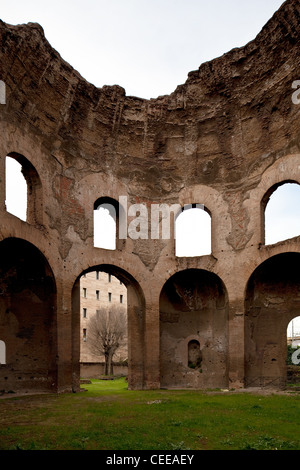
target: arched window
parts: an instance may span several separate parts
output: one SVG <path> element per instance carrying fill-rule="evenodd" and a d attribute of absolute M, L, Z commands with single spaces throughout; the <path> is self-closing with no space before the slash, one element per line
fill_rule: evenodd
<path fill-rule="evenodd" d="M 0 340 L 0 364 L 6 364 L 6 346 L 4 341 Z"/>
<path fill-rule="evenodd" d="M 94 246 L 98 248 L 113 250 L 117 249 L 116 248 L 117 231 L 118 213 L 118 207 L 117 202 L 110 198 L 100 198 L 95 202 L 94 207 Z"/>
<path fill-rule="evenodd" d="M 175 253 L 177 257 L 191 257 L 202 256 L 211 254 L 211 219 L 210 215 L 201 204 L 186 205 L 178 216 L 177 216 L 175 224 Z"/>
<path fill-rule="evenodd" d="M 15 159 L 10 157 L 6 157 L 6 208 L 8 212 L 14 215 L 24 221 L 26 221 L 27 207 L 27 184 L 25 178 L 22 173 L 22 165 Z"/>
<path fill-rule="evenodd" d="M 293 182 L 289 182 L 273 187 L 265 196 L 263 200 L 264 222 L 264 236 L 266 245 L 273 244 L 300 235 L 300 185 Z"/>
<path fill-rule="evenodd" d="M 13 152 L 6 156 L 6 175 L 5 179 L 6 189 L 6 207 L 7 211 L 24 221 L 33 225 L 43 225 L 43 198 L 41 181 L 37 172 L 28 159 L 19 154 Z"/>

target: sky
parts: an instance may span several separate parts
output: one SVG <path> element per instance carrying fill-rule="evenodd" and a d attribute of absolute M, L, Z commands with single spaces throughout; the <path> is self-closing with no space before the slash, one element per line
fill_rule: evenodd
<path fill-rule="evenodd" d="M 148 99 L 173 92 L 177 86 L 185 82 L 190 71 L 198 69 L 201 64 L 220 56 L 234 48 L 243 46 L 255 38 L 262 28 L 284 2 L 280 0 L 84 0 L 51 0 L 0 0 L 0 17 L 5 23 L 16 24 L 36 22 L 41 25 L 50 44 L 74 68 L 88 81 L 98 87 L 117 84 L 125 89 L 127 96 L 136 96 Z M 270 243 L 275 243 L 273 235 L 281 237 L 279 230 L 290 220 L 299 227 L 300 213 L 289 213 L 285 210 L 285 223 L 277 223 L 267 236 Z M 12 200 L 8 193 L 17 193 L 16 188 L 22 189 L 23 180 L 17 178 L 17 169 L 12 169 L 12 176 L 7 184 L 7 199 Z M 17 195 L 18 202 L 8 210 L 16 214 L 21 210 L 18 216 L 24 219 L 24 206 L 20 208 L 20 199 Z M 295 201 L 295 192 L 286 196 Z M 277 213 L 279 206 L 275 201 L 274 206 Z"/>
<path fill-rule="evenodd" d="M 255 38 L 262 28 L 282 4 L 282 0 L 87 0 L 51 0 L 0 0 L 0 18 L 5 22 L 11 24 L 20 24 L 30 22 L 37 22 L 43 27 L 46 38 L 65 60 L 71 64 L 84 78 L 98 87 L 117 84 L 125 88 L 126 94 L 146 98 L 151 98 L 170 93 L 179 85 L 186 81 L 188 72 L 198 69 L 202 63 L 222 55 L 235 47 L 243 46 Z"/>

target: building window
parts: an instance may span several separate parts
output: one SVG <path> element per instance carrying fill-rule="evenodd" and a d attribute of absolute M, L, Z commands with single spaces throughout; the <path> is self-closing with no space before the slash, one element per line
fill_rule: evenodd
<path fill-rule="evenodd" d="M 87 330 L 85 329 L 83 329 L 83 341 L 86 341 L 87 337 Z"/>
<path fill-rule="evenodd" d="M 123 295 L 120 295 L 120 303 L 123 303 Z"/>
<path fill-rule="evenodd" d="M 99 300 L 100 296 L 100 291 L 98 290 L 96 290 L 96 299 Z"/>
<path fill-rule="evenodd" d="M 86 318 L 87 316 L 87 308 L 83 308 L 83 318 Z"/>
<path fill-rule="evenodd" d="M 87 296 L 87 289 L 85 288 L 83 288 L 83 297 L 86 298 Z"/>
<path fill-rule="evenodd" d="M 99 280 L 99 271 L 96 271 L 96 279 Z"/>
<path fill-rule="evenodd" d="M 108 282 L 111 282 L 111 274 L 108 274 Z"/>
<path fill-rule="evenodd" d="M 112 294 L 110 293 L 108 293 L 108 301 L 111 302 L 112 300 Z"/>

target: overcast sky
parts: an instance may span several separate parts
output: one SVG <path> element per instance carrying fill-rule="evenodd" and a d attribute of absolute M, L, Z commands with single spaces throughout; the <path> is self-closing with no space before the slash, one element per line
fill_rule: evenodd
<path fill-rule="evenodd" d="M 125 88 L 126 94 L 148 98 L 170 93 L 175 90 L 176 86 L 185 82 L 189 71 L 198 69 L 202 63 L 224 54 L 233 48 L 242 46 L 254 39 L 278 8 L 283 4 L 282 0 L 87 0 L 51 0 L 0 0 L 1 20 L 10 24 L 37 22 L 43 27 L 46 37 L 50 43 L 84 78 L 98 87 L 116 84 Z"/>

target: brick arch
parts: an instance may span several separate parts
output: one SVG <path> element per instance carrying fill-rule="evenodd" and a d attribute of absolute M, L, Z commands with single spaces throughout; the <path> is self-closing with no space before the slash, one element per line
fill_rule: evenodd
<path fill-rule="evenodd" d="M 102 271 L 111 274 L 120 280 L 127 288 L 127 305 L 128 327 L 128 385 L 130 389 L 144 388 L 145 373 L 144 354 L 145 314 L 145 299 L 143 291 L 140 285 L 132 275 L 122 268 L 111 264 L 99 264 L 84 270 L 77 278 L 74 284 L 72 292 L 72 326 L 74 369 L 77 376 L 77 388 L 79 379 L 79 360 L 80 346 L 79 342 L 80 332 L 80 295 L 79 282 L 82 275 L 89 272 L 98 271 Z"/>
<path fill-rule="evenodd" d="M 203 205 L 205 211 L 211 216 L 211 246 L 213 254 L 224 250 L 228 250 L 229 246 L 227 238 L 232 230 L 233 223 L 229 215 L 230 211 L 228 201 L 224 198 L 224 194 L 213 187 L 201 184 L 190 186 L 180 191 L 179 196 L 179 202 L 181 206 L 198 203 Z"/>
<path fill-rule="evenodd" d="M 245 320 L 244 324 L 245 344 L 245 386 L 262 386 L 271 385 L 276 387 L 284 385 L 286 380 L 286 350 L 287 346 L 286 337 L 287 326 L 292 319 L 300 315 L 299 299 L 298 295 L 300 287 L 300 276 L 299 271 L 300 253 L 291 252 L 274 255 L 259 265 L 255 270 L 248 281 L 245 299 Z"/>
<path fill-rule="evenodd" d="M 268 199 L 274 190 L 284 183 L 291 182 L 298 184 L 300 184 L 300 174 L 299 159 L 300 155 L 298 153 L 294 154 L 286 154 L 277 160 L 264 171 L 260 177 L 259 183 L 255 188 L 250 190 L 247 195 L 247 199 L 244 204 L 247 210 L 251 216 L 249 220 L 249 231 L 254 233 L 251 241 L 252 244 L 257 246 L 260 244 L 264 245 L 265 232 L 264 229 L 264 210 Z"/>
<path fill-rule="evenodd" d="M 160 326 L 161 386 L 170 388 L 179 387 L 203 389 L 213 387 L 228 387 L 228 298 L 225 286 L 219 277 L 211 272 L 199 269 L 189 269 L 176 273 L 164 285 L 160 295 Z M 201 370 L 193 370 L 188 367 L 187 360 L 187 346 L 190 339 L 198 341 L 201 346 L 201 353 L 202 357 Z"/>
<path fill-rule="evenodd" d="M 94 203 L 94 240 L 96 235 L 95 230 L 95 213 L 102 205 L 108 209 L 110 217 L 114 220 L 115 225 L 114 242 L 114 249 L 118 250 L 122 250 L 125 245 L 125 241 L 122 237 L 122 230 L 120 224 L 125 218 L 124 214 L 125 208 L 121 205 L 119 201 L 111 197 L 103 196 L 97 199 Z"/>
<path fill-rule="evenodd" d="M 176 214 L 175 221 L 175 232 L 176 236 L 175 243 L 175 255 L 181 257 L 196 257 L 210 255 L 212 250 L 211 248 L 212 244 L 211 241 L 212 237 L 211 230 L 212 223 L 211 214 L 208 208 L 202 204 L 196 203 L 183 206 L 181 212 Z M 193 230 L 195 227 L 197 232 L 192 234 L 186 225 L 187 220 L 192 223 Z"/>
<path fill-rule="evenodd" d="M 283 180 L 278 183 L 274 184 L 271 188 L 270 187 L 263 197 L 261 203 L 261 217 L 262 223 L 261 221 L 262 233 L 262 241 L 265 245 L 266 243 L 266 210 L 271 198 L 276 190 L 285 186 L 291 184 L 298 185 L 298 189 L 300 192 L 300 184 L 298 181 L 294 180 Z M 292 238 L 292 237 L 287 236 L 281 240 L 279 241 L 284 241 L 285 239 Z M 300 232 L 295 235 L 296 236 L 300 235 Z M 274 241 L 273 243 L 270 244 L 274 244 Z M 296 200 L 295 203 L 296 205 Z"/>
<path fill-rule="evenodd" d="M 57 307 L 56 288 L 56 282 L 51 267 L 42 253 L 32 244 L 24 240 L 15 238 L 8 238 L 0 242 L 0 287 L 1 291 L 0 306 L 0 337 L 6 344 L 6 366 L 0 370 L 1 381 L 7 390 L 56 391 L 57 387 L 57 320 L 56 311 Z"/>
<path fill-rule="evenodd" d="M 22 167 L 22 173 L 25 179 L 27 186 L 27 213 L 26 222 L 33 225 L 43 225 L 43 189 L 41 180 L 39 175 L 36 169 L 28 158 L 16 152 L 8 152 L 7 157 L 15 159 Z"/>

